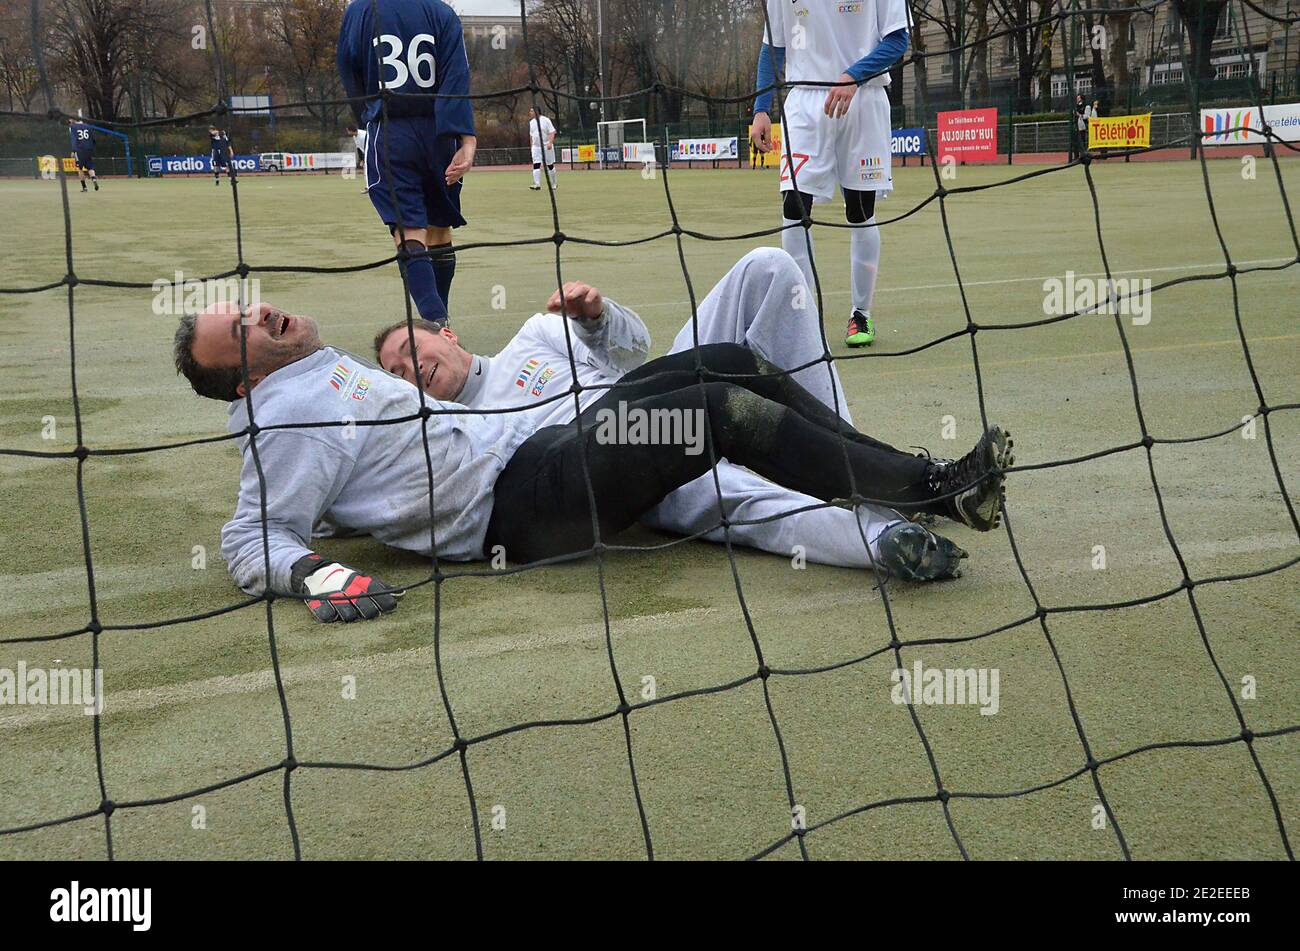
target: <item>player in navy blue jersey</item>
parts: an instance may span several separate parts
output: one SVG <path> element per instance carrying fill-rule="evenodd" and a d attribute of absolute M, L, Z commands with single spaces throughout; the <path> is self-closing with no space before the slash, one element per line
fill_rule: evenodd
<path fill-rule="evenodd" d="M 75 157 L 75 161 L 82 192 L 87 192 L 87 176 L 90 180 L 96 192 L 100 189 L 94 167 L 94 152 L 95 140 L 92 126 L 76 118 L 68 118 L 71 148 Z"/>
<path fill-rule="evenodd" d="M 231 160 L 233 152 L 228 133 L 212 125 L 208 131 L 210 143 L 211 164 L 215 179 L 214 184 L 219 186 L 221 170 L 224 169 L 232 179 L 234 175 Z"/>
<path fill-rule="evenodd" d="M 466 98 L 433 98 L 430 94 L 468 96 L 469 74 L 461 24 L 456 12 L 440 0 L 353 0 L 344 13 L 336 57 L 340 75 L 359 126 L 368 132 L 365 168 L 367 194 L 393 236 L 409 290 L 422 318 L 445 324 L 448 319 L 447 300 L 456 265 L 451 245 L 452 229 L 466 223 L 460 212 L 461 179 L 472 165 L 477 144 L 471 102 Z M 382 91 L 392 92 L 385 105 L 377 95 Z"/>

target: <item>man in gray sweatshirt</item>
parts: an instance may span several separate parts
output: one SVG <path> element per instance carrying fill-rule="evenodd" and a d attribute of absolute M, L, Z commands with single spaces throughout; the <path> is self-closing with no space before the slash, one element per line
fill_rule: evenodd
<path fill-rule="evenodd" d="M 222 551 L 234 581 L 249 594 L 270 590 L 306 595 L 349 594 L 349 598 L 311 598 L 307 603 L 321 620 L 333 620 L 335 614 L 372 616 L 395 605 L 391 595 L 356 597 L 383 586 L 356 570 L 324 560 L 308 547 L 314 525 L 327 512 L 331 522 L 398 548 L 458 560 L 482 558 L 482 541 L 493 506 L 492 486 L 505 463 L 528 434 L 509 414 L 430 414 L 426 422 L 428 453 L 422 451 L 421 413 L 455 405 L 422 396 L 413 386 L 346 353 L 322 345 L 314 319 L 290 314 L 261 302 L 245 318 L 249 388 L 240 371 L 241 322 L 237 306 L 220 304 L 182 320 L 173 346 L 178 367 L 200 395 L 229 402 L 229 432 L 237 435 L 243 459 L 236 513 L 222 531 Z M 437 493 L 428 493 L 430 469 Z"/>
<path fill-rule="evenodd" d="M 998 426 L 990 427 L 969 454 L 956 462 L 942 463 L 900 452 L 857 431 L 800 384 L 744 345 L 718 343 L 652 360 L 625 374 L 582 413 L 581 424 L 535 426 L 522 412 L 481 412 L 424 393 L 452 368 L 412 361 L 421 388 L 321 342 L 315 321 L 260 302 L 242 320 L 237 307 L 220 304 L 182 320 L 174 338 L 175 364 L 199 395 L 230 402 L 229 431 L 239 439 L 243 462 L 237 511 L 222 531 L 222 552 L 234 581 L 251 594 L 269 590 L 301 597 L 320 621 L 355 620 L 395 608 L 397 591 L 347 565 L 328 561 L 308 547 L 318 521 L 416 553 L 454 560 L 476 560 L 499 545 L 513 561 L 530 562 L 579 554 L 631 526 L 674 490 L 706 475 L 721 457 L 826 503 L 855 497 L 904 510 L 942 513 L 984 532 L 998 524 L 1004 467 L 1012 463 L 1011 440 Z M 611 436 L 603 422 L 617 405 L 620 418 L 694 420 L 712 450 L 706 454 L 678 441 Z M 919 527 L 905 562 L 937 577 L 950 575 L 965 551 Z M 590 346 L 608 330 L 605 307 L 570 312 L 575 334 Z M 519 385 L 536 387 L 539 376 L 526 366 Z"/>

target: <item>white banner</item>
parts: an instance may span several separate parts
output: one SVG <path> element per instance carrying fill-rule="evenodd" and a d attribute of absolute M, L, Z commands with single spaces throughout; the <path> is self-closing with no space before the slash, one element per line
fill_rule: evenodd
<path fill-rule="evenodd" d="M 624 143 L 622 147 L 623 161 L 628 162 L 651 163 L 655 161 L 655 153 L 654 142 L 638 142 L 636 143 Z"/>
<path fill-rule="evenodd" d="M 1300 103 L 1262 106 L 1262 119 L 1259 107 L 1247 106 L 1211 109 L 1201 109 L 1201 130 L 1207 135 L 1203 142 L 1207 145 L 1234 145 L 1263 143 L 1267 140 L 1259 131 L 1265 121 L 1274 134 L 1284 141 L 1293 142 L 1300 141 Z"/>
<path fill-rule="evenodd" d="M 738 136 L 689 139 L 679 139 L 676 158 L 683 161 L 694 160 L 734 159 L 738 158 Z"/>
<path fill-rule="evenodd" d="M 260 160 L 262 170 L 292 171 L 306 171 L 344 169 L 353 169 L 357 167 L 355 150 L 348 152 L 311 153 L 291 153 L 271 152 L 261 153 Z"/>

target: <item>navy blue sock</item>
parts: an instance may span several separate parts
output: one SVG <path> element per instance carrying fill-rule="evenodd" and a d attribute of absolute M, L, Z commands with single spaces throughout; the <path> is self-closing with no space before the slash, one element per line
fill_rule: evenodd
<path fill-rule="evenodd" d="M 427 320 L 443 323 L 448 322 L 448 313 L 444 302 L 439 293 L 438 284 L 432 263 L 422 242 L 409 238 L 403 244 L 403 251 L 412 256 L 404 260 L 399 257 L 399 263 L 403 270 L 410 295 L 415 303 L 421 317 Z"/>
<path fill-rule="evenodd" d="M 430 251 L 433 252 L 432 261 L 438 292 L 449 313 L 449 292 L 454 277 L 456 265 L 456 255 L 449 242 L 444 244 L 430 246 Z"/>

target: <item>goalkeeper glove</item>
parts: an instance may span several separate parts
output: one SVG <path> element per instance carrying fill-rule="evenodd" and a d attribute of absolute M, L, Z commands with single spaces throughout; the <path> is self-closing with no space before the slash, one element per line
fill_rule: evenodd
<path fill-rule="evenodd" d="M 380 613 L 394 610 L 397 606 L 397 600 L 405 591 L 391 589 L 379 580 L 362 574 L 352 567 L 336 562 L 325 562 L 320 554 L 310 553 L 297 561 L 291 569 L 291 589 L 294 594 L 311 595 L 304 601 L 317 620 L 323 622 L 341 621 L 346 622 L 377 617 Z"/>

